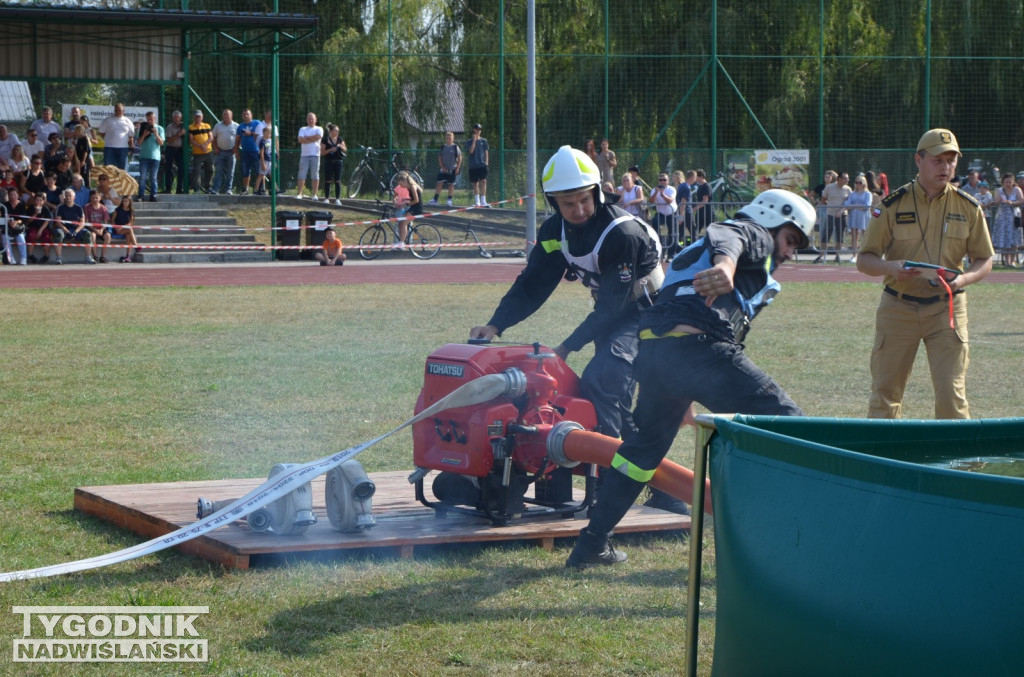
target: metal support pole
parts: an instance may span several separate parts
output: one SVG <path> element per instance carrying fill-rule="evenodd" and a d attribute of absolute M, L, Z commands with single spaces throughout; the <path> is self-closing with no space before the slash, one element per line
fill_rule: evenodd
<path fill-rule="evenodd" d="M 538 190 L 536 174 L 537 160 L 536 135 L 536 77 L 535 0 L 527 0 L 527 28 L 526 32 L 527 48 L 526 108 L 527 120 L 527 130 L 526 183 L 527 187 L 526 220 L 526 250 L 528 256 L 531 251 L 537 238 L 537 202 L 535 194 Z"/>
<path fill-rule="evenodd" d="M 718 55 L 717 27 L 718 7 L 718 0 L 712 0 L 711 13 L 711 51 L 710 60 L 713 66 L 711 74 L 711 104 L 710 127 L 710 137 L 711 163 L 709 176 L 716 176 L 718 164 L 717 125 L 718 112 L 717 108 L 718 98 L 718 89 L 717 85 L 719 64 Z"/>
<path fill-rule="evenodd" d="M 697 677 L 697 653 L 698 641 L 704 514 L 701 508 L 704 504 L 705 480 L 710 440 L 714 432 L 714 421 L 713 416 L 698 416 L 696 431 L 696 442 L 693 497 L 690 533 L 689 568 L 686 639 L 685 643 L 686 677 Z"/>
<path fill-rule="evenodd" d="M 499 21 L 498 25 L 499 31 L 499 70 L 498 77 L 499 93 L 498 102 L 499 106 L 498 125 L 497 155 L 500 160 L 498 166 L 498 200 L 502 199 L 505 195 L 504 182 L 505 152 L 506 148 L 505 139 L 505 102 L 506 98 L 505 81 L 505 57 L 505 38 L 506 4 L 504 0 L 499 3 Z M 484 199 L 491 200 L 486 195 Z"/>

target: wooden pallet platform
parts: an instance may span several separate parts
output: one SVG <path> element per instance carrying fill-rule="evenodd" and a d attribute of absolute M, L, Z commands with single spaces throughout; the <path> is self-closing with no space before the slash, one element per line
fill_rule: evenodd
<path fill-rule="evenodd" d="M 323 475 L 312 482 L 314 510 L 319 521 L 300 535 L 285 537 L 253 532 L 242 522 L 237 522 L 178 546 L 181 550 L 232 568 L 248 569 L 253 556 L 373 548 L 395 549 L 401 557 L 412 557 L 416 547 L 441 544 L 496 541 L 538 541 L 546 549 L 552 549 L 556 538 L 575 537 L 586 522 L 585 513 L 574 518 L 559 517 L 519 519 L 504 527 L 496 527 L 483 517 L 454 513 L 442 518 L 415 500 L 414 488 L 407 480 L 409 472 L 400 471 L 369 474 L 378 488 L 372 502 L 377 525 L 371 529 L 353 534 L 343 534 L 333 529 L 326 515 Z M 195 521 L 196 502 L 199 497 L 217 500 L 239 497 L 263 483 L 264 478 L 81 487 L 75 490 L 74 505 L 76 509 L 132 531 L 148 539 L 163 535 Z M 690 529 L 690 518 L 638 505 L 633 507 L 615 530 L 619 534 L 685 530 Z M 582 497 L 582 491 L 577 490 L 577 501 Z M 429 476 L 426 490 L 429 495 Z"/>

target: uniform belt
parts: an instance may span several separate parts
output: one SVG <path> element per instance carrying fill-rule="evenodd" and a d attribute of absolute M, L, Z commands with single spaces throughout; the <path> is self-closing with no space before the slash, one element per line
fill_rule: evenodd
<path fill-rule="evenodd" d="M 936 303 L 947 299 L 949 295 L 939 295 L 931 297 L 919 297 L 901 293 L 888 286 L 884 286 L 884 292 L 896 297 L 901 300 L 912 302 L 925 305 Z M 953 295 L 962 294 L 965 290 L 959 289 L 953 292 Z"/>
<path fill-rule="evenodd" d="M 687 332 L 670 331 L 660 335 L 655 333 L 650 329 L 644 329 L 639 331 L 639 339 L 656 339 L 663 338 L 682 337 L 691 335 Z"/>

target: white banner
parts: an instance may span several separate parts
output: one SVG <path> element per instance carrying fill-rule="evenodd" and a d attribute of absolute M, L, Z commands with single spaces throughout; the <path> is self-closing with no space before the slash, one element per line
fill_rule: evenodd
<path fill-rule="evenodd" d="M 114 105 L 62 104 L 62 119 L 65 124 L 72 119 L 71 111 L 73 107 L 78 107 L 83 115 L 87 116 L 91 127 L 96 128 L 104 119 L 114 114 Z M 162 124 L 159 106 L 125 106 L 124 115 L 136 123 L 143 121 L 147 112 L 155 112 L 158 124 Z"/>

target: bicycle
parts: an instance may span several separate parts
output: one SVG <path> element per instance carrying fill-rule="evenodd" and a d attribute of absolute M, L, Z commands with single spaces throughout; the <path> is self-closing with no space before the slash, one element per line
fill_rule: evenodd
<path fill-rule="evenodd" d="M 726 219 L 731 219 L 742 205 L 743 201 L 739 194 L 732 188 L 724 172 L 719 172 L 715 180 L 708 184 L 710 190 L 714 213 L 714 221 L 720 221 Z"/>
<path fill-rule="evenodd" d="M 364 190 L 368 191 L 375 186 L 378 194 L 392 194 L 397 183 L 397 175 L 403 168 L 396 164 L 400 154 L 395 152 L 387 163 L 387 174 L 383 175 L 374 166 L 384 162 L 380 152 L 370 147 L 358 147 L 366 152 L 351 175 L 347 188 L 347 197 L 354 200 Z M 405 169 L 418 184 L 422 186 L 423 182 L 422 178 L 414 168 Z"/>
<path fill-rule="evenodd" d="M 381 220 L 367 228 L 360 237 L 358 245 L 358 254 L 365 260 L 375 260 L 391 243 L 400 241 L 399 233 L 394 224 L 398 220 L 394 216 L 393 205 L 376 200 L 377 206 L 381 211 Z M 433 258 L 441 249 L 441 235 L 437 228 L 416 218 L 409 224 L 408 235 L 403 242 L 414 257 L 424 260 Z"/>

